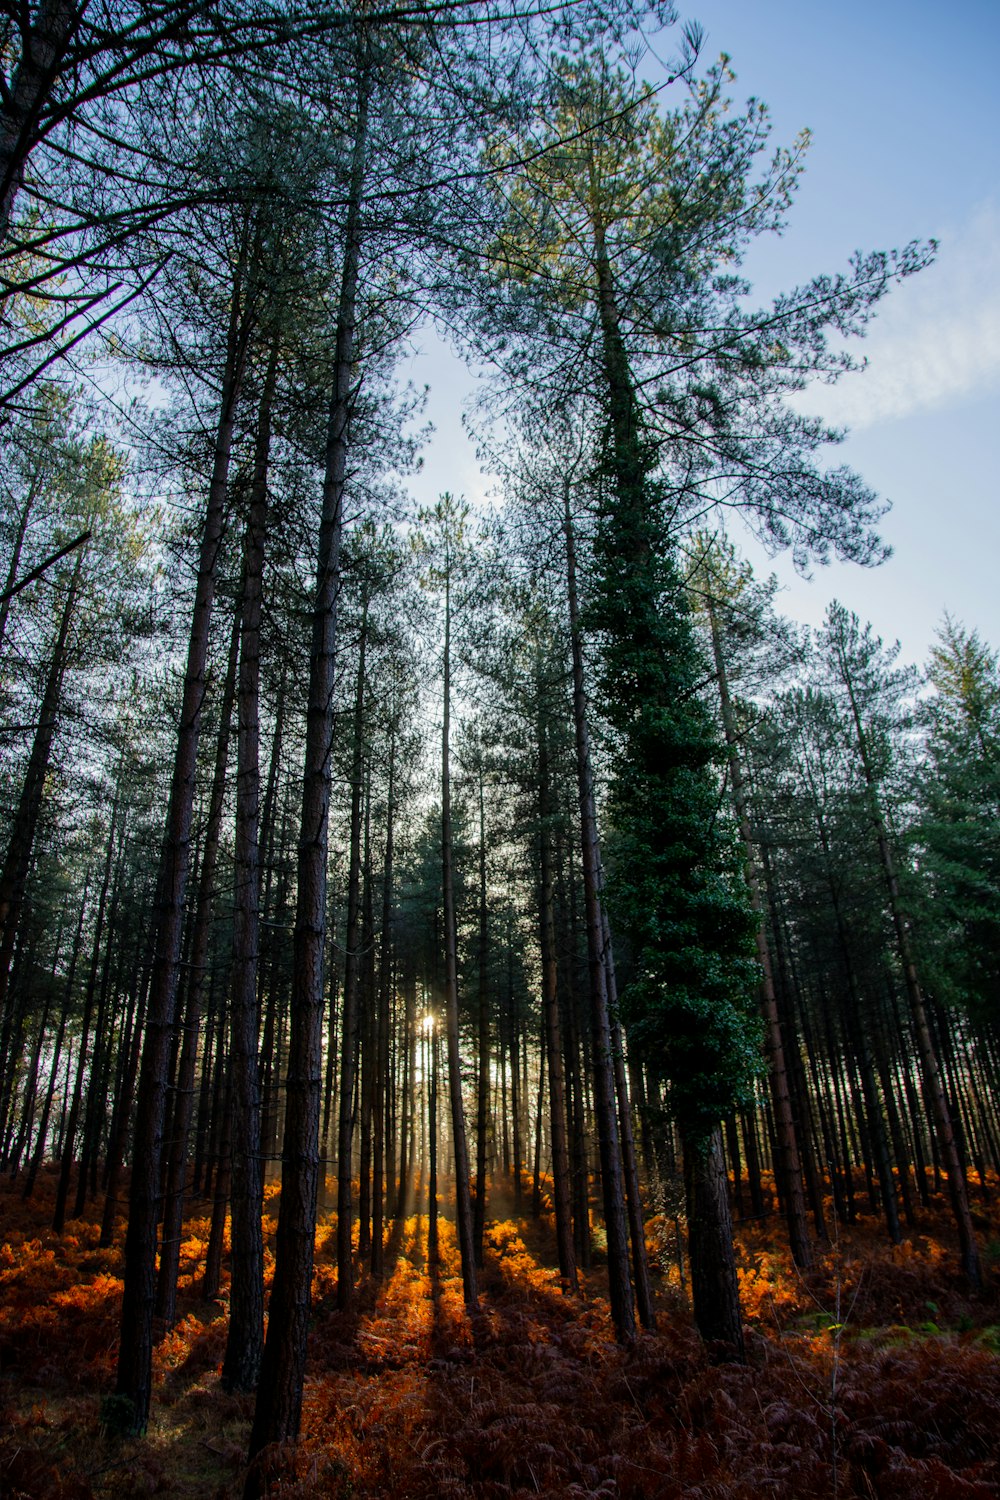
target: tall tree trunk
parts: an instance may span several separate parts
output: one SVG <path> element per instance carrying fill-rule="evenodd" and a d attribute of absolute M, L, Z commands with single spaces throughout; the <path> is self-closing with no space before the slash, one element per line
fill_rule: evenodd
<path fill-rule="evenodd" d="M 49 1081 L 33 1154 L 22 1193 L 23 1200 L 27 1201 L 32 1195 L 45 1147 L 69 1012 L 71 1007 L 76 970 L 82 946 L 82 936 L 89 889 L 89 871 L 84 884 L 76 931 L 64 986 L 63 1002 L 55 1040 Z"/>
<path fill-rule="evenodd" d="M 760 893 L 748 800 L 717 611 L 709 592 L 706 597 L 734 803 L 745 857 L 745 871 L 752 907 L 758 919 L 756 942 L 761 974 L 759 1000 L 765 1031 L 769 1079 L 778 1148 L 776 1165 L 793 1259 L 802 1270 L 812 1265 L 812 1249 L 807 1222 L 798 1136 L 794 1119 L 770 953 Z"/>
<path fill-rule="evenodd" d="M 249 1448 L 251 1461 L 269 1444 L 295 1440 L 299 1432 L 310 1308 L 319 1166 L 319 1136 L 324 996 L 323 970 L 326 916 L 326 885 L 334 686 L 344 489 L 347 474 L 348 428 L 353 404 L 356 304 L 362 228 L 360 211 L 366 159 L 369 82 L 366 62 L 360 82 L 347 215 L 334 364 L 334 387 L 328 436 L 320 531 L 311 656 L 298 873 L 287 1093 L 275 1269 L 267 1332 Z M 264 1490 L 264 1477 L 258 1464 L 251 1464 L 245 1491 L 247 1500 L 257 1500 Z"/>
<path fill-rule="evenodd" d="M 326 1063 L 323 1092 L 323 1109 L 321 1125 L 321 1139 L 324 1151 L 329 1151 L 331 1144 L 331 1124 L 337 1095 L 336 1078 L 338 1055 L 339 970 L 338 949 L 338 901 L 335 895 L 330 901 L 330 947 L 331 957 L 329 968 L 327 1023 Z"/>
<path fill-rule="evenodd" d="M 385 1169 L 385 1145 L 392 1137 L 390 1106 L 392 1092 L 389 1079 L 392 981 L 392 884 L 393 878 L 395 798 L 395 734 L 390 734 L 389 751 L 389 773 L 386 814 L 386 839 L 383 880 L 377 1033 L 376 1081 L 374 1119 L 372 1248 L 371 1268 L 374 1276 L 381 1277 L 384 1271 L 384 1250 L 385 1184 L 393 1181 L 394 1171 Z"/>
<path fill-rule="evenodd" d="M 251 493 L 243 553 L 243 591 L 239 665 L 235 853 L 235 890 L 231 985 L 231 1061 L 233 1085 L 232 1157 L 230 1191 L 232 1229 L 230 1315 L 222 1375 L 224 1389 L 247 1392 L 256 1388 L 264 1340 L 263 1188 L 259 1059 L 258 978 L 260 894 L 259 827 L 260 803 L 260 645 L 265 541 L 268 521 L 268 480 L 273 402 L 278 370 L 279 336 L 274 332 L 260 403 Z"/>
<path fill-rule="evenodd" d="M 517 1005 L 514 982 L 513 921 L 511 917 L 508 921 L 508 978 L 507 989 L 509 1036 L 511 1121 L 511 1143 L 515 1209 L 520 1212 L 523 1186 L 522 1175 L 524 1157 L 522 1125 L 522 1104 L 519 1073 L 519 1067 L 521 1046 L 519 1009 Z"/>
<path fill-rule="evenodd" d="M 848 999 L 844 1017 L 860 1073 L 864 1110 L 856 1110 L 856 1118 L 864 1121 L 881 1189 L 882 1205 L 890 1238 L 895 1245 L 902 1242 L 895 1183 L 890 1162 L 885 1127 L 865 1018 L 861 1014 L 861 1001 L 854 973 L 850 943 L 834 872 L 828 834 L 816 790 L 809 778 L 814 800 L 814 808 L 835 922 Z"/>
<path fill-rule="evenodd" d="M 560 1009 L 560 1022 L 563 1032 L 566 1076 L 574 1247 L 579 1267 L 588 1271 L 592 1263 L 592 1240 L 590 1216 L 590 1172 L 588 1160 L 585 1088 L 586 1061 L 582 1057 L 579 1008 L 575 991 L 563 992 L 564 1003 Z"/>
<path fill-rule="evenodd" d="M 538 705 L 536 728 L 539 775 L 539 902 L 544 1031 L 549 1078 L 550 1128 L 558 1262 L 564 1289 L 577 1291 L 578 1283 L 573 1241 L 566 1100 L 559 1008 L 551 837 L 551 800 L 547 736 L 542 707 L 540 665 L 536 664 L 536 690 Z"/>
<path fill-rule="evenodd" d="M 227 1055 L 223 1058 L 220 1049 L 220 1071 L 224 1069 L 226 1075 L 219 1121 L 219 1146 L 213 1183 L 213 1203 L 201 1296 L 207 1301 L 214 1301 L 220 1293 L 226 1211 L 229 1199 L 232 1159 L 232 1078 L 231 1061 Z"/>
<path fill-rule="evenodd" d="M 131 1109 L 139 1067 L 142 1034 L 152 974 L 151 944 L 142 965 L 135 963 L 133 983 L 138 995 L 131 1018 L 131 1030 L 126 1029 L 123 1039 L 119 1088 L 115 1102 L 105 1173 L 105 1200 L 99 1244 L 104 1249 L 112 1244 L 116 1223 L 119 1181 L 127 1147 Z"/>
<path fill-rule="evenodd" d="M 117 932 L 123 870 L 124 830 L 124 825 L 119 830 L 118 848 L 106 922 L 107 933 L 98 993 L 98 1006 L 85 1113 L 83 1124 L 79 1174 L 73 1213 L 74 1219 L 83 1216 L 89 1186 L 90 1195 L 95 1198 L 98 1190 L 98 1161 L 101 1137 L 108 1122 L 108 1086 L 115 1035 L 118 1031 L 114 1009 L 109 1019 L 112 962 Z"/>
<path fill-rule="evenodd" d="M 451 659 L 451 567 L 449 559 L 445 572 L 445 624 L 443 670 L 443 713 L 441 747 L 441 831 L 443 910 L 445 960 L 445 1022 L 454 1153 L 457 1225 L 465 1303 L 471 1309 L 476 1307 L 478 1298 L 469 1174 L 469 1164 L 462 1090 L 458 1002 L 457 935 L 454 891 L 450 761 Z"/>
<path fill-rule="evenodd" d="M 428 1183 L 428 1261 L 435 1265 L 439 1259 L 438 1220 L 438 1090 L 439 1067 L 437 1037 L 437 1027 L 435 1022 L 425 1033 L 425 1049 L 429 1061 L 425 1069 L 425 1076 L 429 1073 L 428 1110 L 428 1136 L 429 1158 Z"/>
<path fill-rule="evenodd" d="M 577 592 L 575 542 L 568 485 L 564 492 L 564 526 L 567 556 L 567 587 L 570 618 L 573 667 L 573 703 L 590 991 L 594 1088 L 608 1252 L 609 1286 L 612 1315 L 619 1340 L 628 1341 L 636 1336 L 635 1313 L 629 1269 L 629 1241 L 620 1140 L 615 1102 L 614 1068 L 608 1005 L 604 931 L 600 896 L 601 866 L 587 712 L 582 639 Z"/>
<path fill-rule="evenodd" d="M 215 1176 L 221 1168 L 222 1158 L 221 1140 L 224 1126 L 223 1109 L 228 1070 L 228 993 L 221 999 L 216 992 L 224 987 L 217 984 L 214 972 L 210 984 L 210 1002 L 213 1021 L 213 1046 L 210 1073 L 207 1078 L 207 1109 L 204 1136 L 204 1173 L 199 1194 L 207 1198 L 212 1196 Z"/>
<path fill-rule="evenodd" d="M 75 614 L 85 548 L 78 551 L 61 613 L 49 665 L 31 752 L 12 821 L 8 845 L 0 872 L 0 1012 L 6 1013 L 11 967 L 34 845 L 62 692 L 62 686 L 70 655 L 70 636 Z"/>
<path fill-rule="evenodd" d="M 263 836 L 262 866 L 265 872 L 262 909 L 270 921 L 280 924 L 286 883 L 284 869 L 284 842 L 278 847 L 278 827 L 284 830 L 285 819 L 276 815 L 278 783 L 280 775 L 288 672 L 288 664 L 283 659 L 275 707 L 275 720 L 270 753 L 270 760 L 261 816 Z M 272 1105 L 271 1074 L 275 1027 L 279 943 L 270 935 L 258 969 L 258 1013 L 264 1014 L 260 1050 L 261 1136 L 262 1165 L 266 1177 L 272 1150 L 272 1122 L 275 1112 Z M 271 895 L 275 866 L 280 858 L 283 867 L 277 882 L 278 890 L 273 905 Z"/>
<path fill-rule="evenodd" d="M 543 1043 L 540 1049 L 538 1084 L 535 1111 L 533 1150 L 532 1195 L 531 1206 L 532 1217 L 537 1220 L 540 1216 L 541 1208 L 541 1153 L 543 1106 L 545 1092 L 546 1048 L 543 1035 Z"/>
<path fill-rule="evenodd" d="M 62 1158 L 53 1219 L 53 1231 L 58 1234 L 63 1232 L 73 1160 L 73 1153 L 83 1093 L 84 1075 L 87 1066 L 101 945 L 114 858 L 118 816 L 120 786 L 119 782 L 113 805 L 93 939 L 91 959 L 86 988 L 79 1049 L 71 1103 L 64 1136 Z"/>
<path fill-rule="evenodd" d="M 201 538 L 197 581 L 163 848 L 156 929 L 157 935 L 138 1085 L 116 1390 L 120 1427 L 141 1434 L 147 1427 L 151 1394 L 153 1327 L 161 1152 L 169 1067 L 176 1017 L 176 998 L 190 851 L 199 734 L 207 680 L 208 653 L 233 435 L 252 321 L 243 300 L 247 248 L 244 241 L 235 276 L 212 475 Z"/>
<path fill-rule="evenodd" d="M 9 92 L 5 89 L 0 110 L 0 244 L 7 238 L 14 202 L 23 182 L 26 163 L 37 141 L 41 114 L 51 94 L 85 6 L 74 0 L 42 0 L 37 15 L 22 32 L 23 46 Z"/>
<path fill-rule="evenodd" d="M 617 990 L 613 951 L 607 917 L 604 913 L 605 956 L 616 1091 L 630 1237 L 632 1249 L 632 1267 L 637 1309 L 642 1326 L 649 1331 L 656 1327 L 649 1276 L 639 1179 L 621 1030 L 617 1013 Z"/>
<path fill-rule="evenodd" d="M 180 1057 L 177 1070 L 172 1127 L 168 1155 L 157 1289 L 156 1313 L 170 1327 L 176 1319 L 177 1286 L 188 1162 L 188 1140 L 193 1107 L 198 1046 L 201 1033 L 201 1005 L 213 918 L 216 877 L 228 764 L 239 645 L 239 611 L 234 611 L 228 658 L 222 692 L 215 760 L 198 885 Z"/>
<path fill-rule="evenodd" d="M 372 780 L 371 761 L 368 757 L 365 769 L 362 925 L 361 1014 L 358 1032 L 360 1075 L 358 1093 L 358 1106 L 360 1118 L 359 1185 L 358 1209 L 359 1229 L 358 1247 L 359 1259 L 363 1264 L 369 1257 L 371 1248 L 371 1169 L 376 1030 L 374 917 L 371 854 L 371 806 Z"/>
<path fill-rule="evenodd" d="M 279 1138 L 280 1050 L 281 1016 L 288 979 L 287 966 L 280 961 L 284 958 L 284 944 L 276 941 L 276 935 L 284 932 L 288 922 L 290 872 L 283 851 L 273 907 L 271 920 L 273 928 L 266 974 L 261 976 L 263 1020 L 260 1054 L 262 1108 L 261 1113 L 261 1152 L 266 1163 L 274 1158 Z"/>
<path fill-rule="evenodd" d="M 952 1208 L 958 1230 L 962 1269 L 970 1285 L 977 1288 L 982 1285 L 982 1271 L 968 1197 L 966 1175 L 960 1159 L 952 1117 L 949 1110 L 937 1054 L 930 1031 L 925 1003 L 884 819 L 878 797 L 878 786 L 848 664 L 845 657 L 842 661 L 842 676 L 848 693 L 889 902 L 891 915 L 923 1074 L 925 1091 L 930 1097 L 937 1141 L 947 1179 Z"/>
<path fill-rule="evenodd" d="M 482 1267 L 486 1204 L 487 1146 L 489 1107 L 490 1036 L 490 1017 L 488 971 L 488 920 L 486 870 L 485 813 L 483 766 L 480 758 L 478 774 L 479 851 L 478 1009 L 477 1104 L 477 1149 L 473 1236 L 476 1265 Z"/>
<path fill-rule="evenodd" d="M 729 1248 L 732 1243 L 732 1228 L 720 1132 L 717 1128 L 707 1142 L 684 1142 L 684 1171 L 687 1208 L 692 1295 L 695 1320 L 700 1333 L 707 1343 L 720 1346 L 719 1352 L 744 1363 L 745 1351 L 737 1283 L 731 1273 Z"/>
<path fill-rule="evenodd" d="M 34 969 L 38 935 L 33 924 L 20 922 L 11 967 L 11 978 L 7 1003 L 0 1028 L 0 1061 L 7 1063 L 6 1070 L 0 1073 L 0 1171 L 7 1164 L 16 1112 L 13 1101 L 20 1092 L 18 1076 L 24 1030 L 27 1016 L 28 986 Z"/>
<path fill-rule="evenodd" d="M 361 884 L 362 876 L 362 817 L 363 807 L 365 666 L 368 631 L 368 604 L 365 600 L 358 646 L 358 662 L 354 703 L 351 787 L 351 809 L 345 968 L 341 1038 L 341 1065 L 338 1125 L 337 1263 L 338 1267 L 337 1304 L 342 1310 L 349 1305 L 353 1295 L 352 1204 L 352 1173 L 355 1079 L 361 978 L 362 918 Z"/>
<path fill-rule="evenodd" d="M 604 224 L 595 190 L 591 208 L 606 396 L 611 442 L 614 492 L 611 504 L 613 566 L 642 576 L 652 557 L 652 534 L 662 520 L 656 517 L 648 493 L 649 460 L 643 449 L 639 411 L 619 322 L 611 262 L 606 245 Z M 716 1323 L 729 1326 L 739 1322 L 738 1284 L 717 1126 L 710 1139 L 685 1140 L 685 1175 L 689 1222 L 695 1214 L 699 1218 L 689 1242 L 693 1286 L 700 1285 L 702 1295 L 695 1297 L 696 1322 L 705 1337 L 718 1336 L 709 1330 Z M 657 604 L 650 596 L 651 578 L 632 602 L 647 611 L 647 621 L 655 615 Z M 599 1062 L 605 1041 L 595 1033 L 595 1060 Z M 705 1302 L 712 1287 L 719 1303 L 713 1311 Z M 742 1337 L 733 1341 L 737 1356 L 743 1357 Z M 697 1257 L 704 1257 L 704 1267 L 695 1264 Z"/>
<path fill-rule="evenodd" d="M 6 630 L 19 568 L 21 555 L 30 517 L 42 483 L 41 464 L 32 479 L 26 499 L 18 519 L 18 525 L 3 591 L 0 601 L 0 657 L 2 657 L 4 643 L 6 639 Z M 0 236 L 4 228 L 0 221 Z"/>
<path fill-rule="evenodd" d="M 395 1205 L 396 1219 L 404 1218 L 410 1202 L 417 1150 L 416 1128 L 417 1124 L 416 1058 L 418 1041 L 417 1030 L 415 984 L 411 973 L 406 971 L 403 978 L 404 1091 L 401 1112 L 401 1126 L 399 1176 Z"/>
<path fill-rule="evenodd" d="M 65 908 L 60 913 L 55 939 L 51 971 L 51 985 L 46 987 L 41 1015 L 25 1081 L 25 1091 L 17 1133 L 9 1160 L 5 1158 L 3 1165 L 9 1169 L 12 1182 L 16 1178 L 22 1158 L 30 1142 L 36 1107 L 41 1060 L 51 1007 L 52 994 L 56 983 L 61 946 Z"/>

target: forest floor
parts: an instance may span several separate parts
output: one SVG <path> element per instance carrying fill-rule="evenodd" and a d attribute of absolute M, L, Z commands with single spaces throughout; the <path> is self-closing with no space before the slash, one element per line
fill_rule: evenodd
<path fill-rule="evenodd" d="M 948 1500 L 1000 1496 L 1000 1185 L 992 1182 L 990 1202 L 972 1185 L 989 1285 L 975 1298 L 964 1292 L 943 1200 L 937 1198 L 905 1245 L 891 1248 L 874 1216 L 842 1228 L 805 1277 L 794 1271 L 777 1215 L 738 1226 L 738 1249 L 749 1365 L 713 1365 L 693 1330 L 668 1223 L 650 1221 L 659 1328 L 625 1351 L 614 1342 L 599 1264 L 583 1276 L 581 1294 L 564 1297 L 558 1286 L 551 1225 L 522 1213 L 488 1225 L 480 1314 L 465 1314 L 453 1226 L 442 1218 L 439 1265 L 426 1264 L 426 1218 L 408 1217 L 389 1233 L 384 1281 L 361 1281 L 350 1314 L 335 1311 L 335 1217 L 323 1217 L 319 1233 L 302 1441 L 268 1491 L 280 1497 L 408 1497 L 602 1496 L 743 1500 L 765 1496 Z M 253 1399 L 223 1393 L 218 1376 L 225 1340 L 225 1305 L 198 1297 L 209 1220 L 190 1217 L 182 1257 L 181 1321 L 157 1346 L 154 1412 L 146 1439 L 124 1442 L 101 1431 L 100 1402 L 113 1385 L 123 1240 L 101 1251 L 94 1219 L 75 1220 L 61 1237 L 51 1234 L 52 1183 L 40 1183 L 35 1200 L 25 1207 L 15 1187 L 0 1192 L 0 1500 L 105 1500 L 152 1495 L 231 1500 L 239 1496 Z M 266 1226 L 272 1243 L 278 1202 L 269 1188 Z"/>

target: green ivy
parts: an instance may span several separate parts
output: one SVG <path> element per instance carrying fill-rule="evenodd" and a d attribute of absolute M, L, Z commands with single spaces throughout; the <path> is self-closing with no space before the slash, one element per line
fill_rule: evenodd
<path fill-rule="evenodd" d="M 634 956 L 633 974 L 619 1001 L 631 1044 L 668 1084 L 670 1107 L 688 1143 L 707 1140 L 723 1116 L 750 1101 L 761 1057 L 755 994 L 759 978 L 754 945 L 756 921 L 742 877 L 738 850 L 724 811 L 721 768 L 725 756 L 701 694 L 709 673 L 698 649 L 677 562 L 649 467 L 652 455 L 637 436 L 623 457 L 620 424 L 618 446 L 611 445 L 595 547 L 596 579 L 590 618 L 601 644 L 600 684 L 604 711 L 616 734 L 617 748 L 610 797 L 613 860 L 608 894 L 615 921 L 628 937 Z"/>

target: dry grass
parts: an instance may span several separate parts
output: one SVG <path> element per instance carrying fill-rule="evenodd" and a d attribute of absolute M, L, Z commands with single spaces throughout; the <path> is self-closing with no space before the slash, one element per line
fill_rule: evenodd
<path fill-rule="evenodd" d="M 943 1203 L 938 1203 L 911 1244 L 892 1250 L 873 1219 L 843 1230 L 806 1278 L 794 1273 L 776 1220 L 740 1227 L 738 1246 L 751 1361 L 746 1369 L 710 1365 L 690 1323 L 665 1225 L 650 1225 L 650 1244 L 666 1246 L 657 1274 L 659 1329 L 625 1352 L 614 1343 L 599 1267 L 584 1280 L 580 1296 L 563 1297 L 553 1268 L 550 1225 L 511 1217 L 489 1225 L 480 1314 L 465 1315 L 452 1224 L 441 1220 L 440 1264 L 427 1266 L 425 1220 L 412 1217 L 390 1231 L 385 1282 L 362 1281 L 350 1315 L 336 1312 L 332 1222 L 324 1218 L 317 1237 L 315 1307 L 302 1441 L 271 1488 L 283 1497 L 600 1496 L 743 1500 L 762 1495 L 940 1500 L 1000 1495 L 1000 1302 L 995 1287 L 970 1300 L 955 1270 L 955 1252 Z M 47 1183 L 26 1210 L 13 1190 L 1 1193 L 0 1302 L 0 1500 L 86 1500 L 158 1494 L 211 1500 L 239 1496 L 251 1402 L 222 1393 L 217 1377 L 225 1336 L 225 1305 L 198 1301 L 208 1221 L 192 1216 L 182 1254 L 181 1320 L 157 1347 L 154 1419 L 144 1442 L 114 1442 L 99 1431 L 99 1397 L 111 1387 L 121 1283 L 121 1249 L 99 1250 L 95 1223 L 78 1221 L 61 1237 L 46 1232 L 52 1204 Z M 988 1255 L 998 1250 L 998 1219 L 988 1204 L 980 1224 Z M 266 1227 L 273 1234 L 276 1200 L 269 1194 Z"/>

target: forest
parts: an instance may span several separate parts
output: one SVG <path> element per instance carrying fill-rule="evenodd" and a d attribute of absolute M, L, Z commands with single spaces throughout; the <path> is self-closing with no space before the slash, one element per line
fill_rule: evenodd
<path fill-rule="evenodd" d="M 808 384 L 852 377 L 879 306 L 934 259 L 933 241 L 869 250 L 759 301 L 744 261 L 792 215 L 809 140 L 774 143 L 767 108 L 662 0 L 25 0 L 0 11 L 0 1498 L 262 1497 L 984 1497 L 1000 1493 L 1000 657 L 978 629 L 949 613 L 921 670 L 836 600 L 817 629 L 782 615 L 777 582 L 740 553 L 747 529 L 769 555 L 888 568 L 883 499 L 835 451 L 844 434 L 795 402 Z M 452 483 L 428 506 L 412 496 L 431 434 L 409 355 L 433 336 L 469 368 L 466 421 L 494 487 L 488 504 Z"/>

